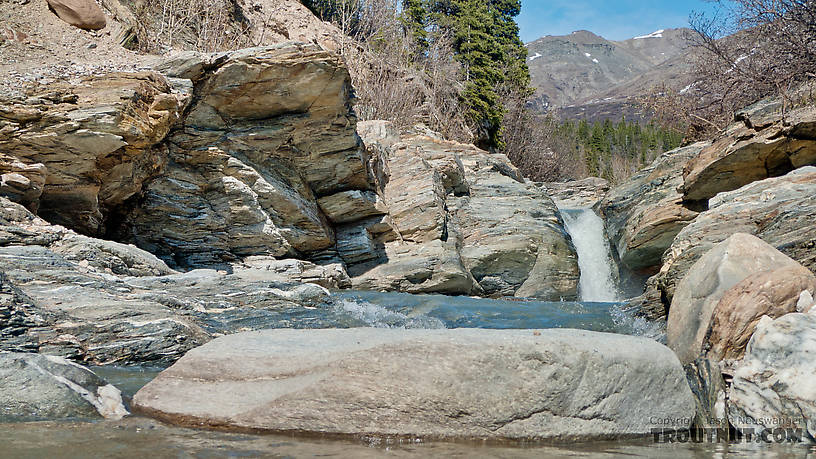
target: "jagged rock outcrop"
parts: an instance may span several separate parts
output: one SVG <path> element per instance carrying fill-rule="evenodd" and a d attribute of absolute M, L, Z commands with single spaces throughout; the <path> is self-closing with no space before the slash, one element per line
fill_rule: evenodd
<path fill-rule="evenodd" d="M 400 135 L 385 121 L 360 127 L 367 144 L 358 137 L 348 71 L 339 56 L 314 44 L 288 43 L 221 53 L 178 53 L 155 67 L 163 74 L 148 72 L 111 75 L 32 88 L 26 99 L 8 101 L 0 110 L 0 146 L 7 155 L 0 158 L 0 191 L 49 221 L 90 236 L 102 236 L 135 245 L 159 257 L 164 263 L 134 267 L 127 264 L 137 260 L 122 247 L 63 233 L 42 244 L 70 262 L 96 263 L 113 275 L 167 275 L 166 269 L 212 268 L 231 271 L 248 258 L 314 261 L 325 266 L 306 278 L 331 277 L 333 285 L 346 286 L 349 279 L 342 270 L 348 267 L 356 288 L 413 292 L 535 297 L 554 300 L 576 298 L 579 273 L 575 253 L 553 201 L 535 185 L 526 182 L 505 156 L 489 153 L 469 145 L 447 142 L 423 128 Z"/>
<path fill-rule="evenodd" d="M 345 260 L 356 288 L 498 296 L 534 297 L 552 300 L 576 297 L 579 274 L 576 255 L 557 209 L 551 199 L 534 185 L 525 181 L 504 155 L 490 154 L 473 146 L 440 140 L 434 133 L 419 130 L 399 136 L 387 122 L 361 122 L 360 132 L 373 158 L 372 175 L 376 177 L 377 188 L 389 213 L 383 217 L 375 217 L 338 230 L 338 254 Z"/>
<path fill-rule="evenodd" d="M 58 357 L 29 353 L 12 353 L 0 351 L 0 421 L 38 421 L 50 419 L 95 418 L 120 419 L 128 413 L 123 403 L 120 391 L 86 368 Z"/>
<path fill-rule="evenodd" d="M 134 398 L 134 410 L 177 424 L 199 427 L 223 427 L 278 432 L 460 439 L 569 440 L 625 437 L 650 433 L 656 419 L 692 418 L 695 406 L 682 367 L 668 348 L 647 338 L 574 330 L 408 330 L 359 328 L 344 330 L 270 330 L 226 336 L 192 351 L 139 391 Z"/>
<path fill-rule="evenodd" d="M 712 247 L 735 233 L 748 233 L 756 236 L 803 265 L 812 271 L 816 270 L 816 227 L 813 223 L 813 217 L 816 213 L 816 167 L 803 167 L 781 177 L 767 179 L 750 184 L 731 192 L 723 193 L 710 200 L 709 210 L 701 213 L 677 235 L 663 258 L 663 264 L 655 282 L 669 303 L 675 294 L 676 285 L 686 274 L 693 263 Z"/>
<path fill-rule="evenodd" d="M 656 271 L 660 264 L 661 257 L 676 235 L 697 216 L 699 208 L 692 203 L 683 203 L 683 196 L 676 190 L 682 183 L 682 170 L 685 164 L 694 158 L 706 147 L 707 143 L 701 142 L 664 153 L 656 159 L 653 163 L 610 191 L 599 205 L 600 211 L 605 218 L 610 240 L 616 249 L 621 263 L 629 269 L 636 271 Z"/>
<path fill-rule="evenodd" d="M 782 114 L 784 103 L 780 98 L 761 101 L 737 113 L 736 121 L 721 138 L 715 141 L 684 167 L 682 192 L 685 200 L 693 201 L 710 199 L 720 192 L 731 191 L 753 182 L 782 175 L 800 167 L 816 164 L 816 106 L 806 106 Z"/>
<path fill-rule="evenodd" d="M 0 101 L 0 151 L 14 158 L 10 161 L 0 160 L 3 177 L 0 193 L 26 205 L 51 222 L 64 225 L 89 235 L 104 235 L 108 225 L 109 211 L 118 207 L 139 191 L 146 180 L 160 172 L 167 159 L 164 147 L 157 145 L 163 140 L 179 117 L 191 94 L 174 88 L 168 80 L 156 72 L 107 74 L 103 77 L 90 77 L 76 81 L 61 81 L 32 88 L 25 99 Z"/>
<path fill-rule="evenodd" d="M 678 355 L 682 364 L 688 364 L 704 354 L 709 343 L 707 339 L 711 331 L 713 317 L 722 300 L 728 291 L 753 274 L 777 270 L 783 268 L 792 268 L 801 267 L 795 261 L 756 237 L 747 234 L 737 233 L 715 246 L 701 257 L 690 269 L 687 275 L 679 282 L 677 292 L 672 301 L 668 316 L 667 327 L 667 344 Z M 734 302 L 729 296 L 721 306 L 725 309 Z"/>
<path fill-rule="evenodd" d="M 355 132 L 356 121 L 350 107 L 350 81 L 348 73 L 340 58 L 314 45 L 290 44 L 211 55 L 193 53 L 164 69 L 168 74 L 194 78 L 196 97 L 180 126 L 168 137 L 169 165 L 160 176 L 146 184 L 141 197 L 126 217 L 125 233 L 138 245 L 180 267 L 214 266 L 254 255 L 289 257 L 326 249 L 334 245 L 334 229 L 319 206 L 317 199 L 348 191 L 370 189 L 363 149 Z"/>

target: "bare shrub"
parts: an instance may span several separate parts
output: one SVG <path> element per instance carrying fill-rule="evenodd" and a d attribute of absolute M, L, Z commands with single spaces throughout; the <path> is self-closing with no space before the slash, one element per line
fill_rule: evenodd
<path fill-rule="evenodd" d="M 695 49 L 694 60 L 695 82 L 681 93 L 663 87 L 657 88 L 643 100 L 664 122 L 689 126 L 687 138 L 691 141 L 724 129 L 732 119 L 735 111 L 767 96 L 777 96 L 782 98 L 785 111 L 797 102 L 794 96 L 804 81 L 816 77 L 816 2 L 809 0 L 715 0 L 720 9 L 712 16 L 696 15 L 691 20 L 694 32 L 690 37 Z"/>
<path fill-rule="evenodd" d="M 240 14 L 240 9 L 234 0 L 145 0 L 134 7 L 135 17 L 145 30 L 140 39 L 140 47 L 143 51 L 162 52 L 175 48 L 196 50 L 208 52 L 240 48 L 250 44 L 250 25 Z"/>
<path fill-rule="evenodd" d="M 470 142 L 473 136 L 464 119 L 459 97 L 463 89 L 461 66 L 456 62 L 450 39 L 442 34 L 435 34 L 426 53 L 419 55 L 413 49 L 414 40 L 400 17 L 400 0 L 314 0 L 306 4 L 319 16 L 330 21 L 344 32 L 339 51 L 349 67 L 357 100 L 355 110 L 361 120 L 382 119 L 392 121 L 398 128 L 406 128 L 422 123 L 449 139 Z"/>

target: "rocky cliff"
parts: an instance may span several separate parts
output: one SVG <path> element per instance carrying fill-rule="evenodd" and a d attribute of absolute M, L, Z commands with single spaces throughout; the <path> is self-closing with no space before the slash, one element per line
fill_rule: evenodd
<path fill-rule="evenodd" d="M 33 84 L 0 100 L 0 194 L 6 197 L 3 249 L 9 251 L 4 268 L 10 284 L 50 317 L 77 324 L 112 321 L 110 327 L 126 330 L 134 320 L 112 312 L 102 317 L 102 294 L 140 303 L 140 323 L 173 324 L 183 342 L 166 343 L 166 326 L 152 349 L 129 350 L 137 361 L 176 355 L 209 336 L 196 318 L 177 318 L 179 303 L 200 302 L 204 293 L 184 289 L 191 282 L 214 287 L 237 282 L 246 294 L 261 287 L 253 280 L 314 281 L 329 287 L 472 295 L 535 297 L 552 300 L 575 298 L 579 274 L 575 252 L 555 204 L 539 188 L 523 179 L 506 157 L 442 139 L 423 128 L 399 134 L 386 122 L 358 123 L 351 107 L 353 95 L 347 70 L 337 55 L 315 44 L 289 43 L 224 53 L 180 53 L 147 71 L 72 78 L 57 83 Z M 73 354 L 87 360 L 101 361 L 122 358 L 109 342 L 130 333 L 92 336 L 60 329 L 79 350 Z M 40 277 L 70 279 L 75 293 L 54 304 L 42 285 L 60 285 L 58 280 L 44 282 Z M 28 335 L 35 324 L 22 329 L 14 346 L 38 349 L 57 338 Z M 178 286 L 165 291 L 175 299 L 144 299 L 159 284 Z M 29 278 L 20 271 L 25 257 L 43 261 L 40 265 Z M 120 277 L 147 276 L 155 281 L 122 281 Z M 203 278 L 184 272 L 216 268 Z M 88 308 L 87 316 L 72 316 L 77 307 Z M 92 280 L 92 272 L 101 269 L 103 278 Z M 237 278 L 249 268 L 251 280 Z M 148 339 L 139 330 L 131 339 Z M 86 291 L 83 282 L 100 287 Z"/>

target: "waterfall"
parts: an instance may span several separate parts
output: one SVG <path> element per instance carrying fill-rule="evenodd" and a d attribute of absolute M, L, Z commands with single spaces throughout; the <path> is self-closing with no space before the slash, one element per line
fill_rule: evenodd
<path fill-rule="evenodd" d="M 613 272 L 615 266 L 611 256 L 610 248 L 604 232 L 604 221 L 591 209 L 585 208 L 583 209 L 562 209 L 561 212 L 565 222 L 566 230 L 570 234 L 577 253 L 580 271 L 579 292 L 580 300 L 590 302 L 613 302 L 622 300 Z"/>

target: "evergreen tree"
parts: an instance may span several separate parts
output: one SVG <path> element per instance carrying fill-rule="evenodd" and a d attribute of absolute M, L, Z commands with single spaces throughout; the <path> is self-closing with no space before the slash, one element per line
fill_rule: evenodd
<path fill-rule="evenodd" d="M 402 0 L 403 12 L 403 22 L 407 30 L 413 38 L 414 42 L 414 54 L 418 56 L 424 55 L 429 50 L 428 34 L 427 29 L 429 25 L 427 6 L 423 0 Z"/>

